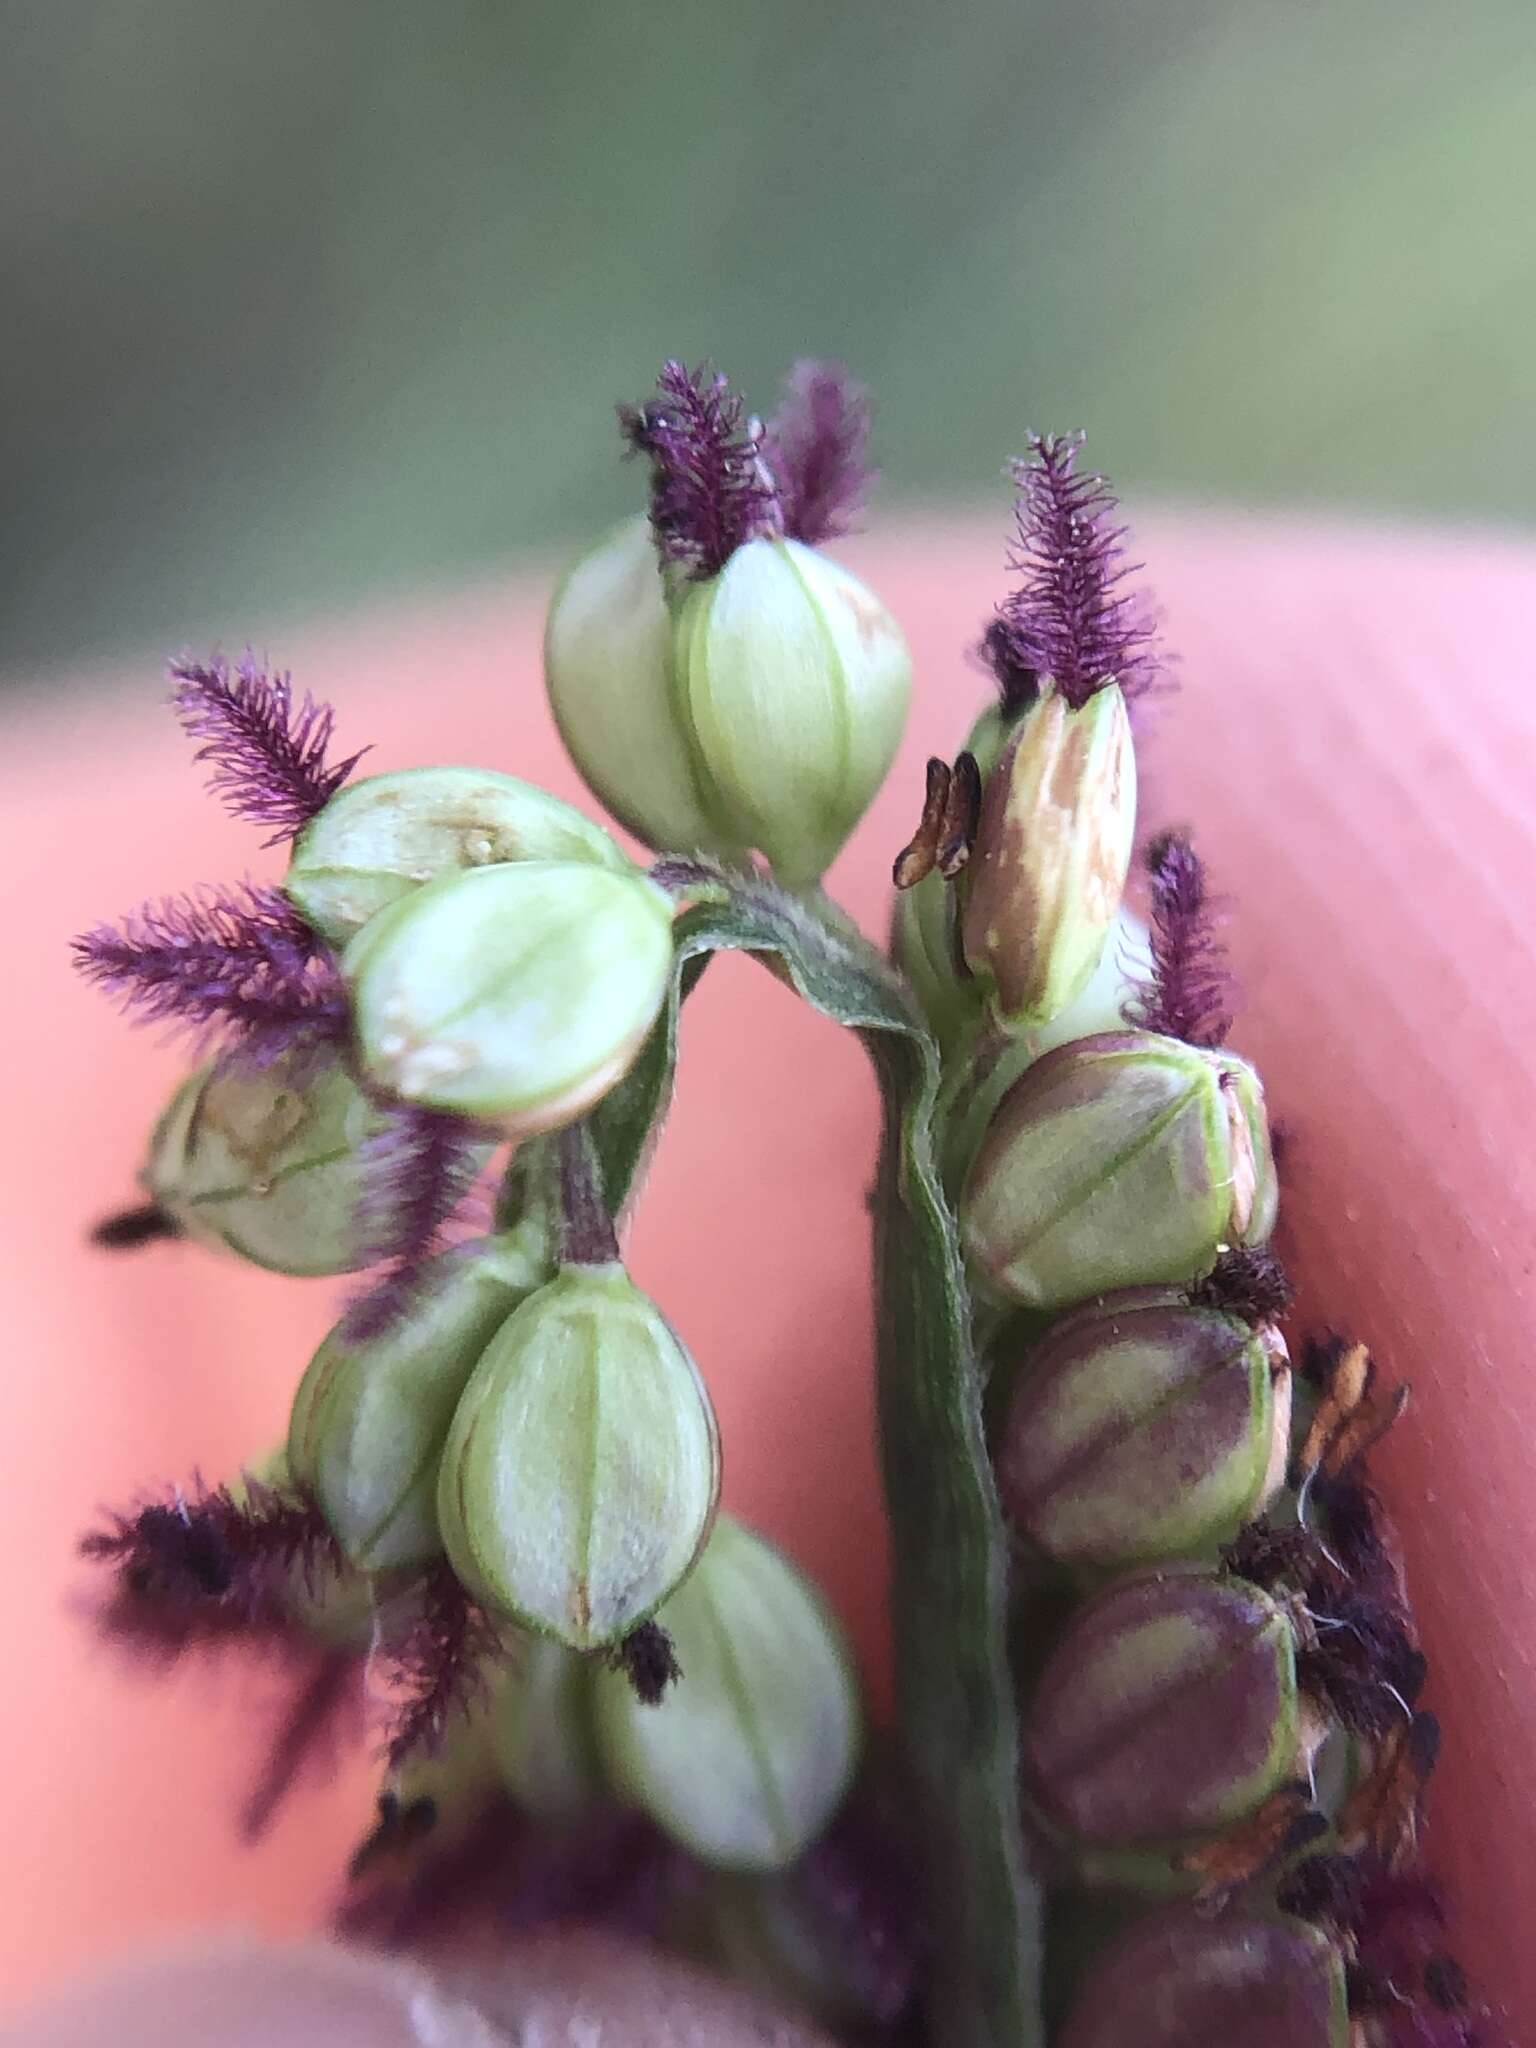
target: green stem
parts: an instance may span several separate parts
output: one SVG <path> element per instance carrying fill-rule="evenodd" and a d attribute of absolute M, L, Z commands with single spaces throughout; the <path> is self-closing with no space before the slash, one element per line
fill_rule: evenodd
<path fill-rule="evenodd" d="M 1007 1654 L 1007 1547 L 985 1442 L 981 1381 L 952 1216 L 937 1186 L 928 1124 L 903 1113 L 898 1090 L 885 1081 L 886 1133 L 876 1203 L 877 1340 L 882 1451 L 893 1557 L 892 1599 L 901 1737 L 919 1805 L 938 1942 L 928 2008 L 929 2038 L 936 2044 L 1029 2048 L 1041 2041 L 1041 1896 L 1028 1869 L 1018 1814 L 1016 1707 Z"/>
<path fill-rule="evenodd" d="M 592 1130 L 609 1209 L 620 1208 L 671 1096 L 679 1004 L 704 957 L 727 948 L 767 956 L 811 1006 L 862 1038 L 880 1079 L 886 1126 L 876 1199 L 879 1412 L 893 1561 L 892 1603 L 900 1735 L 925 1878 L 933 1946 L 927 2000 L 928 2038 L 935 2048 L 1040 2048 L 1040 1895 L 1027 1867 L 1018 1804 L 1016 1714 L 1006 1646 L 1008 1549 L 983 1433 L 981 1377 L 971 1337 L 971 1307 L 953 1214 L 941 1186 L 933 1134 L 940 1073 L 938 1050 L 889 966 L 843 914 L 817 894 L 792 897 L 768 883 L 733 879 L 728 902 L 699 904 L 677 922 L 677 967 L 668 1010 L 630 1075 L 593 1113 Z"/>
<path fill-rule="evenodd" d="M 619 1251 L 612 1217 L 604 1199 L 596 1151 L 587 1125 L 582 1121 L 562 1129 L 557 1140 L 559 1172 L 560 1256 L 565 1265 L 603 1266 L 618 1260 Z"/>

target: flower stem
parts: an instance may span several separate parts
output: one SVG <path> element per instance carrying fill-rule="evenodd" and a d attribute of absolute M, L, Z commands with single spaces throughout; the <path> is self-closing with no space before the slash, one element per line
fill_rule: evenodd
<path fill-rule="evenodd" d="M 591 1134 L 584 1121 L 562 1129 L 558 1142 L 558 1169 L 562 1262 L 568 1265 L 599 1266 L 615 1263 L 620 1254 L 612 1216 L 602 1196 L 598 1164 Z"/>
<path fill-rule="evenodd" d="M 941 1058 L 898 976 L 850 919 L 817 889 L 791 893 L 761 878 L 731 877 L 725 899 L 697 903 L 675 925 L 676 968 L 668 1006 L 629 1076 L 598 1105 L 591 1122 L 608 1201 L 620 1207 L 671 1098 L 679 1007 L 705 958 L 718 951 L 750 952 L 828 1020 L 859 1033 L 878 1076 L 885 1108 L 885 1138 L 875 1204 L 881 1445 L 891 1535 L 898 1719 L 917 1856 L 928 1878 L 929 1969 L 925 2001 L 930 2048 L 1040 2048 L 1040 1894 L 1025 1857 L 1017 1789 L 1018 1729 L 1006 1648 L 1007 1540 L 987 1453 L 969 1293 L 953 1213 L 942 1188 L 934 1138 Z"/>

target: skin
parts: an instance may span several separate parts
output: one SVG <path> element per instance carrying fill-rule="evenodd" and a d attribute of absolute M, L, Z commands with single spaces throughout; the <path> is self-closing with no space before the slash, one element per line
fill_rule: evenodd
<path fill-rule="evenodd" d="M 278 2043 L 322 2040 L 331 2048 L 579 2048 L 692 2048 L 706 2040 L 720 2048 L 832 2048 L 821 2031 L 689 1966 L 614 1937 L 577 1928 L 555 1928 L 520 1940 L 498 1962 L 436 1972 L 318 1943 L 273 1948 L 227 1941 L 198 1952 L 142 1962 L 106 1981 L 70 1990 L 45 2012 L 0 2035 L 7 2048 L 154 2048 L 182 2039 L 212 2048 L 277 2048 Z"/>
<path fill-rule="evenodd" d="M 1536 699 L 1516 681 L 1519 623 L 1536 605 L 1536 549 L 1510 541 L 1391 536 L 1224 520 L 1142 521 L 1136 553 L 1151 565 L 1183 681 L 1143 751 L 1147 820 L 1188 820 L 1234 915 L 1230 943 L 1247 996 L 1234 1042 L 1263 1072 L 1273 1113 L 1292 1134 L 1281 1240 L 1304 1295 L 1297 1328 L 1331 1323 L 1371 1339 L 1388 1374 L 1414 1381 L 1414 1403 L 1374 1468 L 1400 1525 L 1446 1736 L 1430 1824 L 1463 1962 L 1485 1994 L 1520 2012 L 1536 2005 L 1536 1817 L 1525 1764 L 1535 1745 L 1535 1381 L 1526 1360 L 1536 1298 L 1532 910 L 1536 858 Z M 99 1504 L 194 1467 L 217 1475 L 280 1435 L 296 1376 L 332 1315 L 334 1287 L 289 1282 L 170 1245 L 114 1260 L 83 1248 L 82 1224 L 128 1198 L 144 1130 L 181 1069 L 177 1055 L 120 1023 L 66 968 L 65 935 L 159 891 L 269 867 L 255 836 L 203 801 L 149 665 L 13 708 L 2 773 L 6 823 L 29 866 L 7 903 L 12 1079 L 0 1257 L 8 1324 L 2 1432 L 13 1458 L 1 1498 L 11 1666 L 0 1712 L 16 1770 L 7 1786 L 0 1985 L 14 2004 L 128 1949 L 236 1922 L 277 1937 L 317 1926 L 368 1799 L 365 1756 L 296 1800 L 256 1854 L 239 1851 L 231 1822 L 254 1736 L 250 1687 L 191 1673 L 151 1686 L 89 1640 L 71 1544 Z M 684 1091 L 630 1241 L 636 1279 L 664 1303 L 712 1383 L 727 1451 L 727 1500 L 816 1574 L 851 1621 L 879 1712 L 887 1704 L 881 1529 L 865 1319 L 863 1193 L 876 1110 L 860 1058 L 748 962 L 716 966 L 690 1013 Z M 281 651 L 299 680 L 335 700 L 344 743 L 378 742 L 370 767 L 453 758 L 513 769 L 592 809 L 560 755 L 537 681 L 542 596 L 521 584 L 296 635 Z M 1002 514 L 982 525 L 907 530 L 845 550 L 851 566 L 897 603 L 920 681 L 894 777 L 830 879 L 868 929 L 882 929 L 889 860 L 916 822 L 925 756 L 961 744 L 983 685 L 962 657 L 1000 590 Z M 228 2043 L 294 2038 L 274 1981 L 271 2024 L 252 2032 L 250 1989 L 206 1990 Z M 572 1948 L 555 1979 L 576 2000 L 597 1966 Z M 128 2039 L 115 2028 L 11 2037 L 40 2044 Z M 722 1172 L 715 1154 L 724 1127 L 753 1173 Z M 747 1262 L 769 1282 L 742 1314 Z"/>

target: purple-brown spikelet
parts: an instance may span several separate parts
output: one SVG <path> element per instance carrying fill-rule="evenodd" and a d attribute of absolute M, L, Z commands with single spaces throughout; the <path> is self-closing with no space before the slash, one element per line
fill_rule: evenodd
<path fill-rule="evenodd" d="M 869 394 L 838 362 L 806 358 L 794 364 L 786 381 L 784 395 L 764 434 L 764 454 L 778 493 L 785 534 L 808 545 L 817 545 L 850 532 L 874 478 L 867 457 L 872 412 Z"/>
<path fill-rule="evenodd" d="M 1207 1048 L 1222 1045 L 1232 1025 L 1233 984 L 1202 862 L 1185 834 L 1169 832 L 1154 840 L 1147 850 L 1146 863 L 1151 879 L 1151 972 L 1123 1013 L 1129 1024 Z"/>
<path fill-rule="evenodd" d="M 1008 564 L 1017 581 L 983 634 L 982 651 L 1010 712 L 1026 708 L 1047 675 L 1071 707 L 1078 708 L 1102 687 L 1117 681 L 1129 702 L 1146 693 L 1162 672 L 1150 607 L 1143 595 L 1128 586 L 1139 565 L 1126 561 L 1124 527 L 1117 523 L 1117 503 L 1102 475 L 1075 473 L 1082 436 L 1031 436 L 1028 455 L 1011 465 L 1017 491 L 1016 532 Z"/>
<path fill-rule="evenodd" d="M 443 1232 L 475 1184 L 485 1137 L 477 1125 L 451 1113 L 415 1106 L 392 1108 L 382 1128 L 359 1148 L 363 1189 L 356 1221 L 371 1261 L 385 1267 L 349 1307 L 343 1324 L 346 1337 L 354 1343 L 378 1335 L 410 1307 L 419 1294 L 428 1262 L 443 1246 Z"/>
<path fill-rule="evenodd" d="M 72 942 L 76 966 L 88 979 L 111 995 L 138 1021 L 166 1023 L 191 1032 L 200 1044 L 239 1042 L 254 1058 L 269 1058 L 305 1037 L 335 1040 L 346 1031 L 347 1009 L 344 989 L 333 956 L 276 889 L 246 884 L 217 887 L 147 905 L 115 925 L 102 925 Z"/>
<path fill-rule="evenodd" d="M 387 1684 L 395 1700 L 385 1752 L 389 1766 L 396 1769 L 414 1758 L 438 1749 L 453 1718 L 468 1711 L 483 1690 L 487 1665 L 503 1653 L 503 1645 L 493 1623 L 461 1583 L 445 1561 L 421 1578 L 413 1593 L 410 1608 L 397 1632 L 385 1637 L 383 1653 Z"/>
<path fill-rule="evenodd" d="M 234 668 L 217 654 L 202 662 L 184 658 L 170 664 L 173 708 L 189 736 L 201 742 L 194 758 L 212 767 L 209 785 L 233 815 L 274 828 L 267 845 L 295 836 L 321 810 L 352 771 L 366 748 L 333 765 L 327 758 L 334 730 L 334 710 L 307 694 L 296 700 L 288 674 L 269 671 L 249 655 Z"/>
<path fill-rule="evenodd" d="M 650 519 L 661 560 L 689 580 L 704 580 L 718 573 L 746 540 L 783 531 L 781 510 L 763 455 L 762 430 L 727 381 L 707 363 L 692 371 L 673 359 L 662 367 L 653 399 L 638 407 L 620 406 L 620 424 L 631 448 L 649 458 L 651 465 Z"/>

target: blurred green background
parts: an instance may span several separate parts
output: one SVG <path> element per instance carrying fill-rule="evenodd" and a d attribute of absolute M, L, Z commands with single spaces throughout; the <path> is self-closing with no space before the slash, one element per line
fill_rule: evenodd
<path fill-rule="evenodd" d="M 1095 457 L 1135 492 L 1528 519 L 1533 511 L 1536 123 L 1534 0 L 957 0 L 674 0 L 665 9 L 612 0 L 6 0 L 0 11 L 0 247 L 6 290 L 0 333 L 0 663 L 30 674 L 205 636 L 265 641 L 287 616 L 559 549 L 633 498 L 637 480 L 617 468 L 611 402 L 642 393 L 663 354 L 713 355 L 762 403 L 795 352 L 837 351 L 876 384 L 888 501 L 1001 498 L 997 468 L 1026 425 L 1090 427 Z"/>

